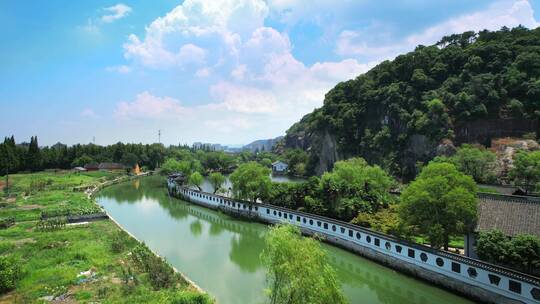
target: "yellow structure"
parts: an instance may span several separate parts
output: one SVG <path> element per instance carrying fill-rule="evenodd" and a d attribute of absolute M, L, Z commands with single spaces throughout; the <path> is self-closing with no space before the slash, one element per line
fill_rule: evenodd
<path fill-rule="evenodd" d="M 133 169 L 133 172 L 135 175 L 139 175 L 141 172 L 140 168 L 138 164 L 137 163 Z"/>

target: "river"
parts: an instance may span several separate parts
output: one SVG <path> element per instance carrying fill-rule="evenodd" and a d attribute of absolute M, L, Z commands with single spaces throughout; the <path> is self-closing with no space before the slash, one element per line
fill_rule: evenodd
<path fill-rule="evenodd" d="M 259 256 L 264 246 L 264 237 L 268 230 L 267 226 L 236 219 L 212 210 L 197 206 L 168 196 L 164 178 L 155 176 L 140 179 L 108 187 L 99 192 L 96 198 L 99 204 L 126 229 L 167 260 L 215 298 L 219 304 L 241 304 L 264 303 L 265 271 L 260 262 Z M 345 294 L 350 303 L 397 303 L 401 304 L 416 303 L 472 303 L 466 299 L 407 276 L 368 260 L 327 244 L 323 244 L 324 249 L 328 252 L 331 262 L 336 269 Z"/>

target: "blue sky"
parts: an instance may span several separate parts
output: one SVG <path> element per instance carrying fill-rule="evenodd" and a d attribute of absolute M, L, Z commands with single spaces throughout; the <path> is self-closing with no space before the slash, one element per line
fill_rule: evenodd
<path fill-rule="evenodd" d="M 110 144 L 118 141 L 151 143 L 157 141 L 157 130 L 162 129 L 162 143 L 173 144 L 199 141 L 229 144 L 244 144 L 253 140 L 278 136 L 305 114 L 322 105 L 324 94 L 338 82 L 355 77 L 382 61 L 411 50 L 418 44 L 433 44 L 443 35 L 469 30 L 498 29 L 504 25 L 511 27 L 522 24 L 532 29 L 540 25 L 540 1 L 512 0 L 493 1 L 447 0 L 433 1 L 411 0 L 403 1 L 241 0 L 67 1 L 21 1 L 0 1 L 0 27 L 3 41 L 0 45 L 0 103 L 2 107 L 0 136 L 14 134 L 18 141 L 29 140 L 30 136 L 37 135 L 42 145 L 49 145 L 59 141 L 70 144 L 90 142 L 95 135 L 97 144 Z"/>

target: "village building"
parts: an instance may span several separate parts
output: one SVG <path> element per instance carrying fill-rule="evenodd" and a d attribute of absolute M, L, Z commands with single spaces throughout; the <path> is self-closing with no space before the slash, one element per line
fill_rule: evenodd
<path fill-rule="evenodd" d="M 475 249 L 477 236 L 479 232 L 485 232 L 493 230 L 499 230 L 509 238 L 522 234 L 534 235 L 540 237 L 540 197 L 513 196 L 509 195 L 485 194 L 480 194 L 478 206 L 478 218 L 477 225 L 473 233 L 468 234 L 465 238 L 465 254 L 470 257 L 474 258 L 478 258 Z"/>
<path fill-rule="evenodd" d="M 281 161 L 277 161 L 273 163 L 272 164 L 272 173 L 277 174 L 284 174 L 286 173 L 288 168 L 288 164 Z"/>
<path fill-rule="evenodd" d="M 100 163 L 99 166 L 99 170 L 106 171 L 118 171 L 125 170 L 126 167 L 122 164 L 118 163 Z"/>
<path fill-rule="evenodd" d="M 88 171 L 95 171 L 99 170 L 99 164 L 97 163 L 88 163 L 90 164 L 85 164 L 84 168 Z"/>

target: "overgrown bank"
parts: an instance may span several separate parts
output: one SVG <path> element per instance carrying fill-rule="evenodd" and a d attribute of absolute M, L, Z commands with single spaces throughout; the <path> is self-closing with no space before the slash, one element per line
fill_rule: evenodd
<path fill-rule="evenodd" d="M 64 216 L 54 217 L 55 225 L 50 225 L 45 229 L 37 227 L 43 226 L 42 214 L 46 213 L 51 214 L 60 210 L 69 210 L 73 212 L 80 210 L 96 210 L 95 202 L 84 192 L 71 191 L 75 187 L 92 188 L 96 185 L 115 178 L 112 174 L 99 172 L 76 174 L 63 172 L 57 173 L 45 173 L 11 175 L 10 198 L 3 197 L 0 212 L 0 218 L 14 218 L 15 224 L 0 230 L 0 255 L 1 291 L 0 301 L 20 303 L 66 300 L 83 303 L 98 301 L 104 303 L 212 303 L 211 297 L 200 292 L 188 282 L 167 263 L 155 255 L 145 246 L 129 236 L 111 221 L 106 220 L 74 225 L 67 224 Z"/>

